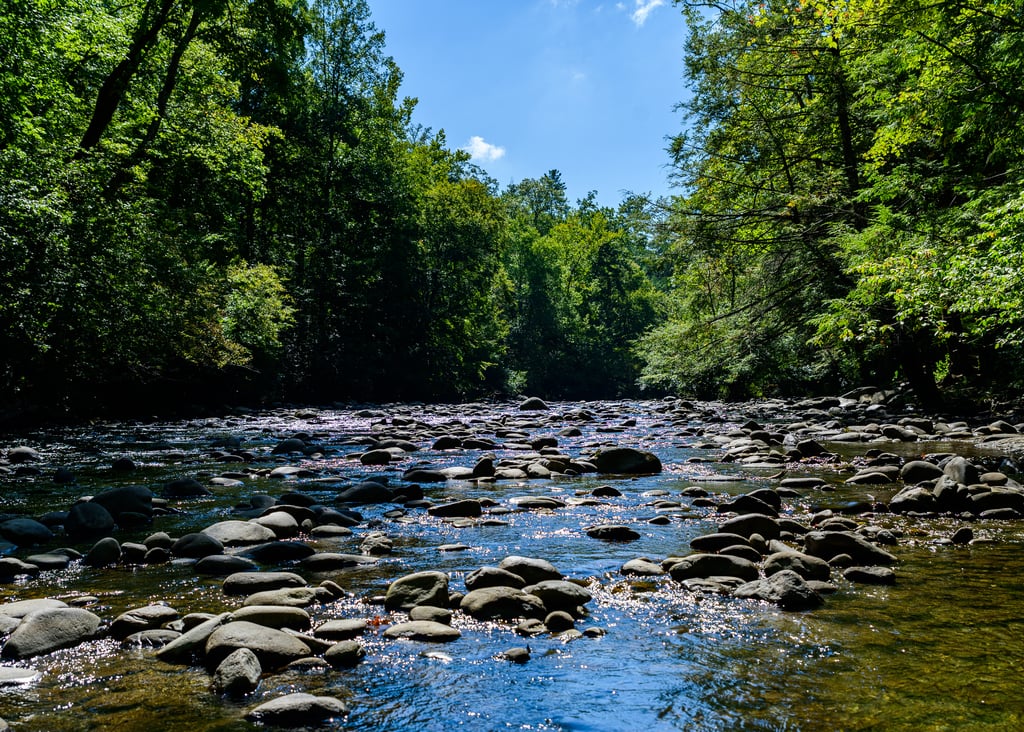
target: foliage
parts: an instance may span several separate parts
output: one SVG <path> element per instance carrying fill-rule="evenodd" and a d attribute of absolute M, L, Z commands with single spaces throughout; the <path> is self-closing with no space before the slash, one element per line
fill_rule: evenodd
<path fill-rule="evenodd" d="M 673 304 L 667 321 L 650 332 L 639 346 L 648 383 L 741 396 L 788 388 L 808 389 L 869 379 L 908 380 L 923 401 L 938 401 L 937 376 L 985 384 L 993 347 L 1019 348 L 1022 330 L 1015 292 L 1019 292 L 1022 96 L 1019 77 L 1024 29 L 1012 4 L 993 0 L 941 3 L 852 0 L 848 2 L 773 0 L 766 2 L 680 2 L 691 26 L 686 58 L 694 94 L 684 105 L 691 127 L 672 143 L 677 175 L 687 192 L 673 202 Z"/>

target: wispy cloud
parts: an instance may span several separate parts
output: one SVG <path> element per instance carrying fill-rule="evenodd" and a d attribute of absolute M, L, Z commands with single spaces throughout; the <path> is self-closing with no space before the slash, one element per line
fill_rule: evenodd
<path fill-rule="evenodd" d="M 665 4 L 665 0 L 635 0 L 635 8 L 630 17 L 637 27 L 643 26 L 651 13 L 657 8 Z"/>
<path fill-rule="evenodd" d="M 461 149 L 467 152 L 471 155 L 471 160 L 475 162 L 493 162 L 503 157 L 506 151 L 504 147 L 497 146 L 487 142 L 480 136 L 472 136 L 468 144 Z"/>

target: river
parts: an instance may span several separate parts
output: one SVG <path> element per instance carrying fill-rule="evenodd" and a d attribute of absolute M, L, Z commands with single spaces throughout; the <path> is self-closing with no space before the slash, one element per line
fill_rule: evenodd
<path fill-rule="evenodd" d="M 371 476 L 387 476 L 393 486 L 411 466 L 472 466 L 482 452 L 476 449 L 432 450 L 435 436 L 455 431 L 493 440 L 495 458 L 522 457 L 535 436 L 555 436 L 559 453 L 584 457 L 600 446 L 622 445 L 654 452 L 663 472 L 646 476 L 557 475 L 550 478 L 423 484 L 427 500 L 486 499 L 483 520 L 452 521 L 393 504 L 359 505 L 363 520 L 348 537 L 301 537 L 320 551 L 359 553 L 360 541 L 370 532 L 384 532 L 394 545 L 375 565 L 330 574 L 346 593 L 340 600 L 308 608 L 315 625 L 338 618 L 367 618 L 366 658 L 353 669 L 266 674 L 255 694 L 231 701 L 212 692 L 207 670 L 164 663 L 149 649 L 126 649 L 109 637 L 5 666 L 35 670 L 30 679 L 0 686 L 0 715 L 15 730 L 249 730 L 245 712 L 260 702 L 293 691 L 334 696 L 350 706 L 336 728 L 359 730 L 1007 730 L 1024 728 L 1024 582 L 1024 524 L 1010 521 L 972 522 L 977 541 L 963 547 L 942 541 L 965 522 L 949 517 L 911 518 L 884 513 L 855 517 L 898 535 L 895 586 L 854 584 L 833 573 L 836 589 L 818 609 L 791 613 L 766 604 L 687 590 L 667 576 L 636 578 L 619 571 L 626 560 L 686 554 L 692 538 L 714 532 L 723 519 L 711 503 L 779 483 L 779 474 L 824 478 L 828 488 L 787 493 L 780 515 L 807 523 L 819 511 L 865 500 L 886 501 L 900 486 L 848 485 L 849 465 L 870 448 L 895 452 L 908 459 L 928 453 L 980 454 L 974 441 L 824 444 L 843 459 L 800 463 L 722 462 L 723 445 L 751 420 L 785 435 L 801 415 L 777 402 L 741 405 L 624 401 L 597 403 L 552 403 L 546 412 L 520 412 L 515 404 L 391 405 L 366 408 L 275 409 L 187 421 L 110 422 L 3 436 L 4 449 L 26 444 L 40 453 L 36 468 L 0 477 L 0 513 L 33 516 L 68 508 L 76 499 L 118 485 L 145 485 L 157 493 L 172 478 L 232 476 L 239 484 L 213 487 L 209 497 L 176 500 L 146 528 L 115 533 L 120 542 L 140 542 L 156 530 L 179 536 L 231 517 L 254 494 L 305 493 L 330 506 L 340 488 Z M 453 621 L 462 637 L 445 645 L 385 639 L 381 630 L 403 618 L 377 604 L 391 581 L 414 571 L 448 572 L 454 592 L 469 572 L 512 555 L 544 558 L 594 595 L 578 628 L 600 628 L 595 637 L 518 636 L 510 623 L 477 621 L 456 612 Z M 0 585 L 0 602 L 47 597 L 86 607 L 108 622 L 129 609 L 160 602 L 184 613 L 233 611 L 241 601 L 222 592 L 220 578 L 198 576 L 189 562 L 92 568 L 80 564 Z M 357 456 L 382 435 L 409 439 L 419 448 L 381 466 L 363 465 Z M 626 524 L 640 535 L 635 541 L 609 543 L 587 536 L 593 524 Z M 296 435 L 317 446 L 316 454 L 271 455 L 278 441 Z M 31 551 L 0 542 L 0 554 L 20 557 L 64 545 L 85 553 L 92 544 L 57 542 Z M 559 499 L 557 508 L 521 510 L 515 499 L 541 496 Z M 218 447 L 232 436 L 248 461 L 227 463 Z M 529 644 L 530 661 L 510 664 L 500 653 Z M 270 478 L 267 469 L 284 465 L 305 469 L 288 479 Z M 593 500 L 592 490 L 609 484 L 622 495 Z M 113 472 L 113 460 L 128 457 L 136 466 L 132 472 Z M 74 482 L 54 482 L 56 467 L 70 469 Z"/>

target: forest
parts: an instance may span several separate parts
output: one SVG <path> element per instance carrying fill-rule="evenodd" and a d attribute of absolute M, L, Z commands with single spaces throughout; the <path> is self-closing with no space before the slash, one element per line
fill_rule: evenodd
<path fill-rule="evenodd" d="M 402 77 L 364 0 L 7 0 L 0 8 L 0 407 L 4 414 L 166 410 L 192 402 L 463 400 L 525 393 L 569 399 L 667 394 L 735 399 L 832 391 L 866 383 L 907 384 L 921 403 L 936 406 L 960 395 L 1012 398 L 1024 389 L 1024 7 L 1019 0 L 676 1 L 690 32 L 680 51 L 682 130 L 666 130 L 666 156 L 678 188 L 670 198 L 626 194 L 617 207 L 599 206 L 594 195 L 570 202 L 557 169 L 502 187 L 438 132 L 415 123 L 416 99 L 398 97 Z"/>

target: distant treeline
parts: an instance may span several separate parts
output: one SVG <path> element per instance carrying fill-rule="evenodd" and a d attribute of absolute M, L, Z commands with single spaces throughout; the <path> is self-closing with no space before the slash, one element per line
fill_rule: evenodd
<path fill-rule="evenodd" d="M 501 188 L 443 136 L 414 124 L 415 99 L 398 99 L 401 76 L 362 0 L 6 0 L 0 17 L 0 409 L 39 405 L 87 410 L 181 401 L 460 399 L 525 392 L 556 398 L 611 397 L 647 388 L 704 396 L 748 396 L 907 380 L 924 400 L 956 387 L 1017 389 L 1024 336 L 1024 169 L 1024 25 L 1017 2 L 680 2 L 692 30 L 685 49 L 688 125 L 669 145 L 681 194 L 658 202 L 627 195 L 617 208 L 597 205 L 594 194 L 571 204 L 557 170 Z"/>

